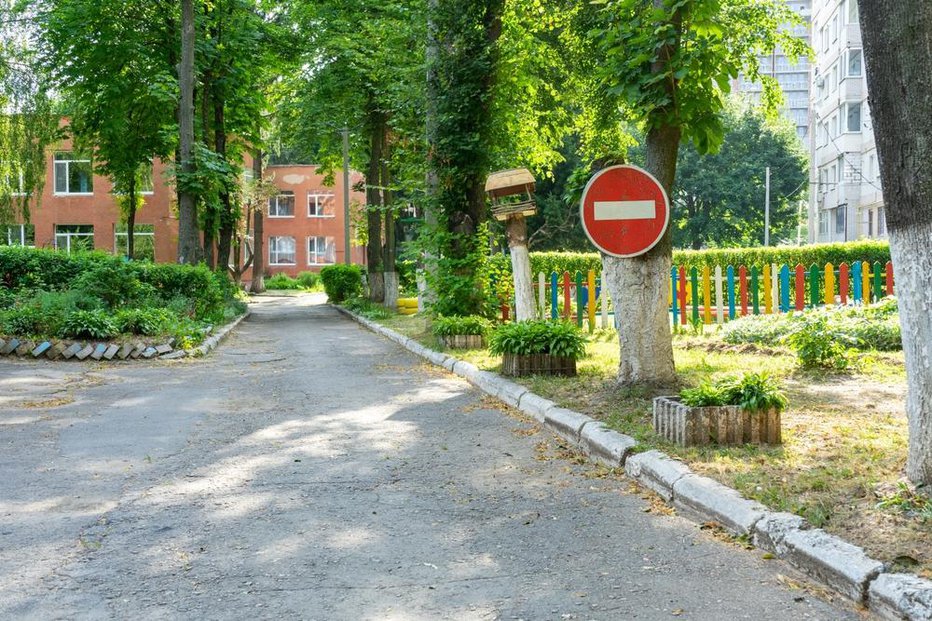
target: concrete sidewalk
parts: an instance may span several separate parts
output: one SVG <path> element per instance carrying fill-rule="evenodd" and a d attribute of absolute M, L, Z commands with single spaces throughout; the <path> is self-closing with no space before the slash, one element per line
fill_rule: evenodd
<path fill-rule="evenodd" d="M 797 577 L 788 566 L 720 541 L 681 518 L 644 512 L 649 503 L 628 491 L 628 482 L 558 457 L 554 438 L 531 423 L 513 418 L 462 380 L 442 372 L 344 318 L 312 296 L 258 299 L 251 318 L 207 359 L 99 367 L 49 362 L 0 361 L 0 618 L 294 619 L 855 619 L 863 616 L 787 586 Z"/>

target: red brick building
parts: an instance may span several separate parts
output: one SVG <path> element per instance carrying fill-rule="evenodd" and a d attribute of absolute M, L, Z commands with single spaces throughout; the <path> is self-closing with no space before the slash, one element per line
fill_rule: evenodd
<path fill-rule="evenodd" d="M 126 251 L 126 232 L 111 182 L 107 178 L 93 173 L 90 159 L 73 150 L 70 141 L 66 140 L 49 152 L 46 170 L 46 181 L 40 200 L 31 206 L 29 224 L 0 222 L 0 244 L 9 244 L 59 248 L 68 251 L 80 248 L 93 249 L 119 254 Z M 266 271 L 270 274 L 283 272 L 293 276 L 302 271 L 318 271 L 324 265 L 343 262 L 345 258 L 342 171 L 335 171 L 336 186 L 327 186 L 315 165 L 270 166 L 266 172 L 282 193 L 270 200 L 265 212 L 264 247 Z M 144 205 L 136 214 L 135 238 L 136 256 L 160 262 L 175 262 L 177 251 L 178 221 L 175 211 L 176 195 L 166 176 L 166 164 L 156 160 L 143 186 Z M 364 192 L 351 192 L 351 204 L 364 205 Z M 354 247 L 352 253 L 353 262 L 361 262 L 365 256 L 362 249 Z M 352 173 L 351 187 L 362 179 L 358 173 Z"/>

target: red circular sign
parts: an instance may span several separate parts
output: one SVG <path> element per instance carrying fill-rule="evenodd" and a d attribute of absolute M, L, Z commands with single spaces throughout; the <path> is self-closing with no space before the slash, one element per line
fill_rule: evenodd
<path fill-rule="evenodd" d="M 667 228 L 670 217 L 669 200 L 662 186 L 651 174 L 638 167 L 627 165 L 619 165 L 606 168 L 596 173 L 589 181 L 583 193 L 580 205 L 580 214 L 584 230 L 594 245 L 603 253 L 622 258 L 634 257 L 645 253 L 658 243 Z"/>

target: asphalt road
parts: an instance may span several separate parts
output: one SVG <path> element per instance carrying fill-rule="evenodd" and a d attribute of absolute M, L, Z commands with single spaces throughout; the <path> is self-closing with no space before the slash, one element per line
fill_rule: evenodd
<path fill-rule="evenodd" d="M 717 538 L 686 520 L 657 511 L 624 479 L 572 459 L 547 432 L 507 411 L 461 380 L 426 364 L 393 344 L 367 332 L 312 297 L 264 298 L 255 303 L 253 316 L 207 359 L 98 365 L 0 360 L 0 619 L 381 619 L 400 620 L 467 619 L 586 620 L 647 619 L 857 619 L 863 614 L 794 586 L 798 576 L 786 565 Z"/>

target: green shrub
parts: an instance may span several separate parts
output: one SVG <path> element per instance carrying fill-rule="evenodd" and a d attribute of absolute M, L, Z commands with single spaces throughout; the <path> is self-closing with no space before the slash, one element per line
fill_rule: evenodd
<path fill-rule="evenodd" d="M 105 311 L 99 310 L 89 311 L 77 310 L 66 316 L 59 330 L 59 336 L 64 337 L 103 339 L 114 336 L 120 332 L 116 324 Z"/>
<path fill-rule="evenodd" d="M 808 267 L 814 263 L 821 267 L 830 262 L 837 266 L 842 262 L 864 261 L 885 263 L 890 260 L 889 243 L 881 241 L 861 241 L 855 242 L 784 247 L 765 247 L 698 250 L 678 250 L 673 252 L 673 265 L 682 265 L 688 270 L 694 266 L 701 268 L 707 265 L 711 267 L 720 266 L 724 269 L 729 265 L 737 267 L 743 265 L 748 267 L 774 263 L 794 266 L 799 263 Z M 601 257 L 598 253 L 560 252 L 532 252 L 530 256 L 533 275 L 543 272 L 548 275 L 554 271 L 560 274 L 567 270 L 573 278 L 577 270 L 584 274 L 590 269 L 601 272 Z M 491 261 L 497 270 L 511 273 L 510 257 L 506 254 L 492 256 Z"/>
<path fill-rule="evenodd" d="M 360 296 L 345 301 L 344 307 L 369 319 L 375 320 L 388 318 L 393 314 L 390 310 L 379 304 L 371 302 L 368 298 Z"/>
<path fill-rule="evenodd" d="M 772 409 L 782 411 L 787 406 L 787 400 L 777 381 L 765 373 L 748 372 L 740 377 L 725 377 L 713 383 L 703 383 L 698 387 L 681 391 L 680 396 L 683 403 L 688 406 L 699 407 L 731 405 L 738 406 L 750 411 L 764 411 Z"/>
<path fill-rule="evenodd" d="M 43 334 L 50 318 L 34 307 L 22 306 L 13 308 L 0 312 L 0 333 L 12 336 L 37 336 Z"/>
<path fill-rule="evenodd" d="M 193 302 L 193 310 L 195 318 L 217 323 L 222 320 L 224 305 L 230 298 L 235 288 L 226 274 L 213 272 L 203 265 L 194 266 L 171 264 L 146 264 L 136 264 L 140 281 L 151 286 L 158 298 L 167 302 L 179 297 L 190 298 Z"/>
<path fill-rule="evenodd" d="M 143 335 L 157 335 L 166 332 L 173 323 L 174 317 L 171 312 L 163 308 L 137 309 L 124 309 L 117 312 L 114 319 L 119 332 Z"/>
<path fill-rule="evenodd" d="M 320 274 L 315 272 L 305 271 L 299 273 L 296 279 L 300 286 L 306 289 L 315 289 L 320 283 Z"/>
<path fill-rule="evenodd" d="M 3 310 L 11 308 L 14 306 L 16 299 L 16 294 L 11 290 L 6 287 L 0 286 L 0 310 Z"/>
<path fill-rule="evenodd" d="M 299 290 L 303 288 L 300 282 L 297 280 L 284 273 L 279 273 L 265 280 L 266 288 L 270 290 Z"/>
<path fill-rule="evenodd" d="M 485 335 L 491 327 L 491 322 L 486 318 L 479 316 L 466 316 L 462 317 L 439 317 L 434 320 L 432 326 L 432 331 L 434 335 L 442 337 L 445 336 L 468 335 Z"/>
<path fill-rule="evenodd" d="M 540 354 L 547 354 L 578 359 L 585 356 L 586 337 L 574 324 L 567 322 L 555 322 L 538 320 L 502 324 L 493 331 L 490 340 L 490 350 L 495 355 L 508 354 L 525 355 Z"/>
<path fill-rule="evenodd" d="M 855 360 L 852 354 L 852 350 L 857 343 L 856 339 L 835 329 L 830 325 L 828 317 L 823 313 L 811 313 L 802 317 L 798 326 L 788 338 L 788 342 L 796 352 L 801 365 L 806 368 L 823 368 L 839 370 L 845 370 L 852 366 Z"/>
<path fill-rule="evenodd" d="M 144 288 L 131 264 L 106 262 L 95 266 L 79 275 L 70 288 L 101 298 L 109 307 L 114 309 L 136 300 L 143 293 Z"/>
<path fill-rule="evenodd" d="M 319 274 L 329 301 L 338 304 L 362 294 L 362 269 L 356 265 L 337 264 L 324 267 Z"/>

